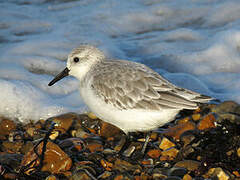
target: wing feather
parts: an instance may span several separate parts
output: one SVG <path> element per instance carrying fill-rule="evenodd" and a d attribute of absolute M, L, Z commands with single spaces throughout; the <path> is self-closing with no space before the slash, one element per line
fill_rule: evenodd
<path fill-rule="evenodd" d="M 168 108 L 175 109 L 195 109 L 198 107 L 198 103 L 203 103 L 208 102 L 211 98 L 189 90 L 182 88 L 177 87 L 166 80 L 158 74 L 149 68 L 142 64 L 126 61 L 117 60 L 115 61 L 108 61 L 101 63 L 94 71 L 94 75 L 92 79 L 92 87 L 95 91 L 97 95 L 101 97 L 105 101 L 120 109 L 144 109 L 159 110 Z M 99 68 L 104 70 L 100 71 L 97 71 Z"/>

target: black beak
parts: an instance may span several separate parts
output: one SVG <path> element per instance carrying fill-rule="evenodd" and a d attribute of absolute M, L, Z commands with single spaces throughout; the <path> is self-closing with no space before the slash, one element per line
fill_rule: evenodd
<path fill-rule="evenodd" d="M 56 82 L 69 75 L 69 71 L 71 71 L 67 68 L 65 68 L 62 72 L 57 75 L 48 85 L 49 86 L 51 86 L 56 83 Z"/>

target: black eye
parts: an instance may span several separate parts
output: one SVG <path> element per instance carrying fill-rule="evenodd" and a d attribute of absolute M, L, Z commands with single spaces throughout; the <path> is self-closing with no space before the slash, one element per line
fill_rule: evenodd
<path fill-rule="evenodd" d="M 73 59 L 75 63 L 79 62 L 79 58 L 78 57 L 74 57 L 74 59 Z"/>

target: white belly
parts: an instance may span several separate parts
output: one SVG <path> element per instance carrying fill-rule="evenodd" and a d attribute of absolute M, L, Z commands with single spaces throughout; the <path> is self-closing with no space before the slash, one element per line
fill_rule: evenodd
<path fill-rule="evenodd" d="M 154 129 L 161 126 L 170 121 L 173 120 L 176 115 L 179 111 L 179 110 L 174 109 L 158 111 L 141 110 L 137 109 L 137 110 L 132 109 L 128 110 L 120 110 L 113 106 L 109 104 L 107 104 L 100 98 L 95 95 L 90 88 L 80 88 L 80 93 L 82 97 L 82 98 L 91 111 L 96 114 L 96 116 L 103 120 L 116 126 L 123 130 L 125 133 L 133 131 L 145 131 Z"/>

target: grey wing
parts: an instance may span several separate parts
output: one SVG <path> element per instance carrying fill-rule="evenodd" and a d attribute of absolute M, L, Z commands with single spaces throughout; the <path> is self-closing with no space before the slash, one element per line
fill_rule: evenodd
<path fill-rule="evenodd" d="M 182 88 L 180 88 L 172 84 L 159 75 L 159 74 L 142 64 L 125 61 L 117 61 L 108 64 L 106 63 L 102 70 L 93 77 L 93 82 L 92 86 L 97 94 L 107 103 L 111 104 L 116 107 L 120 109 L 144 109 L 159 110 L 167 108 L 168 109 L 196 109 L 200 103 L 208 102 L 211 98 L 189 90 Z"/>

